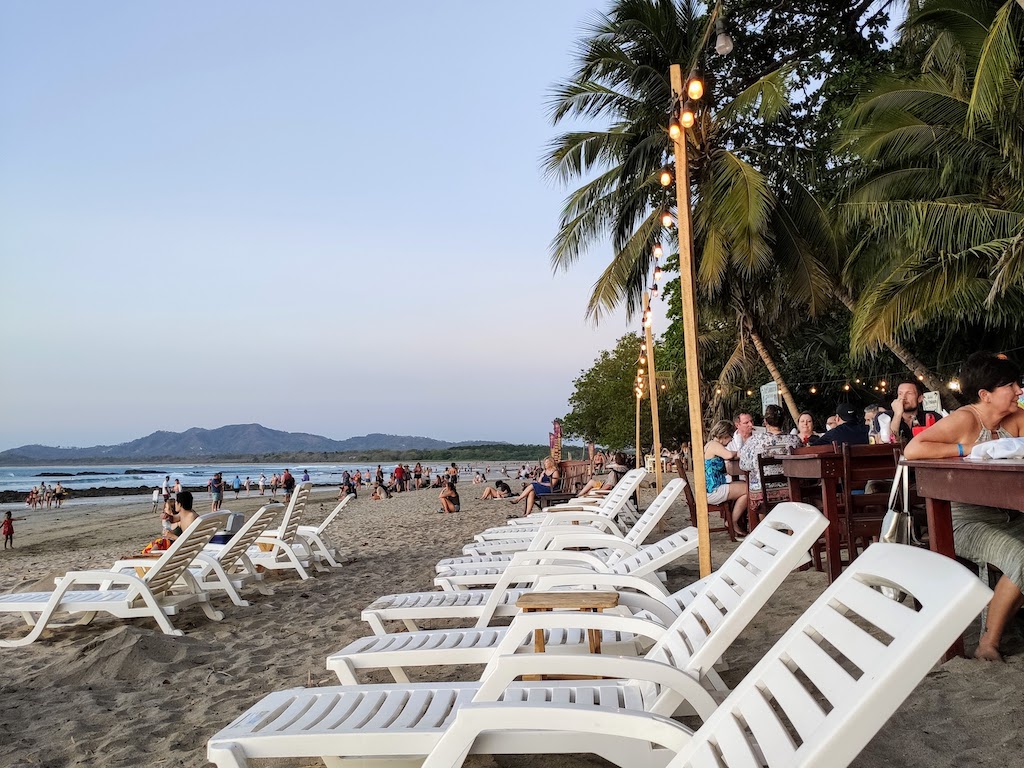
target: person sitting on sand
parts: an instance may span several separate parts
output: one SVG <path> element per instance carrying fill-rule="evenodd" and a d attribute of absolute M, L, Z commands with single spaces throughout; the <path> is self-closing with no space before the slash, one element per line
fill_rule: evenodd
<path fill-rule="evenodd" d="M 525 499 L 526 517 L 532 513 L 537 496 L 550 494 L 558 485 L 560 476 L 554 459 L 549 456 L 543 460 L 543 471 L 538 480 L 532 482 L 525 486 L 519 497 L 510 501 L 513 505 Z"/>
<path fill-rule="evenodd" d="M 14 529 L 13 522 L 27 519 L 23 517 L 13 517 L 11 511 L 7 511 L 0 526 L 0 530 L 4 537 L 4 549 L 6 550 L 9 544 L 12 550 L 14 547 L 13 543 L 14 537 Z"/>
<path fill-rule="evenodd" d="M 193 497 L 191 492 L 187 491 L 182 491 L 178 496 L 176 501 L 170 500 L 169 504 L 176 505 L 177 511 L 175 518 L 176 524 L 168 533 L 167 538 L 174 540 L 180 536 L 194 521 L 198 519 L 199 515 L 193 511 Z"/>
<path fill-rule="evenodd" d="M 1021 369 L 1005 356 L 977 351 L 969 357 L 959 378 L 961 393 L 972 401 L 913 437 L 904 450 L 907 460 L 963 457 L 970 452 L 975 445 L 997 439 L 1024 436 L 1024 411 L 1017 404 L 1021 393 Z M 990 563 L 1003 571 L 988 607 L 986 632 L 980 638 L 975 658 L 1001 662 L 999 647 L 1004 628 L 1024 604 L 1024 511 L 955 503 L 952 507 L 953 544 L 956 555 L 978 563 Z"/>
<path fill-rule="evenodd" d="M 437 511 L 439 513 L 452 513 L 459 512 L 461 508 L 459 495 L 456 489 L 456 483 L 448 481 L 440 493 L 439 498 L 441 506 Z"/>
<path fill-rule="evenodd" d="M 482 500 L 509 498 L 514 494 L 509 485 L 502 480 L 497 480 L 494 488 L 488 487 L 485 488 L 480 498 Z"/>

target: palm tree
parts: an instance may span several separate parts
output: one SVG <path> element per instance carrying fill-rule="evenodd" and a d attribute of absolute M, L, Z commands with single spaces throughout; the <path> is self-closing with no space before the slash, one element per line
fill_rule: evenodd
<path fill-rule="evenodd" d="M 555 269 L 567 269 L 601 237 L 610 236 L 613 258 L 595 285 L 586 312 L 595 321 L 624 302 L 630 315 L 638 310 L 651 266 L 652 248 L 665 235 L 658 217 L 670 205 L 657 177 L 672 155 L 665 124 L 672 97 L 668 76 L 670 63 L 697 61 L 710 19 L 690 0 L 619 0 L 592 28 L 581 49 L 578 68 L 571 80 L 556 88 L 551 110 L 555 124 L 569 117 L 608 119 L 608 128 L 570 131 L 553 140 L 546 157 L 546 171 L 566 183 L 588 179 L 567 198 L 553 247 L 552 262 Z M 773 376 L 795 420 L 798 409 L 775 362 L 768 338 L 781 336 L 789 320 L 818 311 L 828 298 L 836 249 L 828 219 L 790 161 L 794 151 L 774 146 L 741 144 L 734 139 L 753 118 L 768 123 L 785 115 L 789 106 L 788 65 L 759 78 L 715 111 L 703 109 L 689 135 L 694 207 L 694 233 L 698 262 L 698 280 L 703 300 L 735 314 L 737 355 L 750 344 Z"/>
<path fill-rule="evenodd" d="M 846 123 L 843 147 L 858 161 L 838 211 L 854 242 L 845 270 L 848 284 L 863 287 L 854 310 L 851 338 L 854 351 L 865 352 L 939 320 L 952 328 L 968 323 L 1019 330 L 1024 303 L 1024 69 L 1020 47 L 1024 34 L 1024 7 L 1011 0 L 1001 3 L 990 0 L 930 0 L 908 18 L 903 36 L 927 42 L 917 73 L 883 80 L 857 104 Z"/>

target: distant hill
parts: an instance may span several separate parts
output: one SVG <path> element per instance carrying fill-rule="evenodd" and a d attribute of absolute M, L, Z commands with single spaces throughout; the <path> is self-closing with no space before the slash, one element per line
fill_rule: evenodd
<path fill-rule="evenodd" d="M 66 448 L 38 445 L 28 445 L 0 452 L 0 465 L 57 464 L 91 463 L 112 461 L 183 460 L 203 462 L 219 459 L 275 454 L 347 453 L 371 451 L 427 451 L 474 445 L 507 445 L 499 442 L 479 441 L 448 442 L 425 437 L 393 435 L 375 433 L 339 441 L 308 433 L 293 433 L 270 429 L 258 424 L 227 425 L 216 429 L 192 428 L 180 433 L 161 431 L 122 444 L 79 448 Z"/>

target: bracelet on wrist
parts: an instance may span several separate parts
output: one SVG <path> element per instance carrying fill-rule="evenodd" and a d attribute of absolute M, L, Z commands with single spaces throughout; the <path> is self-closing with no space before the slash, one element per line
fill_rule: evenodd
<path fill-rule="evenodd" d="M 957 445 L 958 453 L 959 457 L 964 457 L 965 453 L 964 447 L 963 444 L 959 443 Z"/>

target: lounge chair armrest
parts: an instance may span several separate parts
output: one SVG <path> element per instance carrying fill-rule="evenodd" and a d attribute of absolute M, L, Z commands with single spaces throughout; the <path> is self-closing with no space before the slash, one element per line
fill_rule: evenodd
<path fill-rule="evenodd" d="M 592 613 L 566 609 L 561 611 L 521 613 L 514 618 L 495 650 L 496 656 L 511 654 L 533 634 L 534 630 L 581 629 L 603 630 L 629 633 L 648 638 L 656 642 L 665 634 L 665 627 L 640 618 L 609 613 Z"/>
<path fill-rule="evenodd" d="M 70 571 L 56 581 L 58 586 L 65 585 L 69 588 L 78 584 L 95 584 L 100 585 L 105 589 L 113 584 L 123 584 L 148 589 L 143 579 L 132 572 L 96 570 L 88 571 Z"/>
<path fill-rule="evenodd" d="M 674 720 L 658 715 L 620 710 L 595 710 L 590 707 L 575 707 L 571 705 L 538 705 L 526 702 L 471 702 L 460 707 L 453 721 L 422 764 L 422 768 L 460 768 L 477 738 L 486 731 L 570 731 L 576 733 L 590 733 L 600 737 L 643 739 L 677 753 L 691 741 L 693 732 Z"/>
<path fill-rule="evenodd" d="M 637 547 L 621 538 L 597 532 L 578 531 L 559 534 L 551 537 L 547 550 L 552 551 L 564 550 L 571 547 L 586 547 L 592 549 L 611 549 L 631 555 L 635 554 L 639 551 Z"/>
<path fill-rule="evenodd" d="M 515 567 L 542 564 L 561 564 L 572 563 L 592 568 L 598 571 L 604 571 L 608 568 L 602 561 L 591 553 L 585 552 L 543 550 L 535 552 L 527 551 L 514 553 L 508 567 Z"/>
<path fill-rule="evenodd" d="M 644 578 L 631 575 L 612 573 L 581 573 L 577 574 L 555 574 L 539 576 L 533 588 L 538 591 L 545 591 L 560 587 L 589 586 L 619 590 L 624 589 L 630 589 L 640 592 L 660 601 L 668 597 L 668 592 L 660 583 L 656 584 Z"/>
<path fill-rule="evenodd" d="M 580 655 L 523 653 L 495 657 L 486 667 L 481 677 L 480 686 L 472 701 L 496 701 L 519 676 L 536 674 L 557 676 L 572 675 L 585 675 L 619 679 L 649 681 L 664 687 L 651 711 L 670 716 L 684 702 L 689 703 L 702 720 L 706 720 L 719 705 L 696 678 L 674 666 L 646 658 L 636 658 L 607 655 Z"/>
<path fill-rule="evenodd" d="M 559 511 L 550 513 L 541 523 L 541 530 L 555 526 L 561 527 L 578 523 L 586 523 L 603 530 L 610 532 L 619 532 L 615 522 L 608 515 L 589 511 Z"/>

